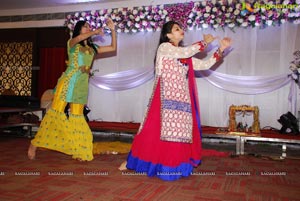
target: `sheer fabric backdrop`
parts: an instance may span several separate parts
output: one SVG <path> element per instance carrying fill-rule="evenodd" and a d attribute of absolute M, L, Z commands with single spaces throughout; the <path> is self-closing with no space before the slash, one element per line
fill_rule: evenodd
<path fill-rule="evenodd" d="M 234 33 L 230 29 L 220 30 L 188 30 L 185 34 L 184 45 L 191 44 L 202 39 L 204 33 L 209 33 L 220 37 L 221 38 L 227 36 L 233 39 L 232 49 L 220 65 L 213 66 L 212 70 L 228 75 L 249 76 L 271 76 L 269 77 L 292 73 L 289 69 L 289 64 L 293 59 L 293 52 L 300 48 L 300 25 L 287 23 L 281 26 L 269 27 L 263 29 L 255 28 L 249 29 L 237 28 Z M 276 121 L 280 116 L 291 109 L 291 105 L 288 99 L 291 83 L 271 92 L 254 95 L 248 95 L 240 93 L 233 93 L 219 88 L 213 85 L 201 76 L 197 80 L 202 125 L 220 127 L 224 127 L 228 126 L 229 117 L 228 113 L 230 105 L 242 105 L 259 106 L 259 115 L 261 128 L 268 126 L 280 129 L 281 125 Z M 109 90 L 100 88 L 90 84 L 88 105 L 91 110 L 89 114 L 90 120 L 101 121 L 128 122 L 141 122 L 151 95 L 153 83 L 153 78 L 147 82 L 137 87 L 123 90 Z M 104 58 L 96 59 L 93 65 L 93 69 L 95 76 L 105 76 L 114 73 L 134 69 L 149 68 L 154 66 L 154 58 L 159 38 L 159 32 L 144 32 L 146 33 L 128 34 L 118 34 L 118 48 L 116 56 Z M 209 57 L 218 46 L 217 40 L 210 46 L 209 51 L 196 55 L 201 58 Z M 237 120 L 248 124 L 252 124 L 253 116 L 249 114 L 245 116 L 237 116 Z M 98 43 L 103 44 L 110 43 L 109 36 L 99 39 Z M 296 104 L 296 111 L 300 110 L 298 101 Z M 295 95 L 299 96 L 298 87 Z"/>

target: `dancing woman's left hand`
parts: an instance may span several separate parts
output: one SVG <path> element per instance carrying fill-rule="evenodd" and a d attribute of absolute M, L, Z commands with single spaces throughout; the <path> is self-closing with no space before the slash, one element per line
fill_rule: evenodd
<path fill-rule="evenodd" d="M 90 68 L 89 68 L 85 66 L 81 66 L 80 69 L 82 73 L 85 73 L 90 74 Z"/>
<path fill-rule="evenodd" d="M 106 23 L 108 28 L 112 31 L 114 31 L 115 27 L 115 26 L 111 18 L 107 18 Z"/>
<path fill-rule="evenodd" d="M 219 48 L 222 53 L 226 48 L 227 48 L 231 46 L 232 42 L 231 38 L 227 37 L 224 37 L 223 39 L 219 41 L 220 47 L 221 48 Z"/>

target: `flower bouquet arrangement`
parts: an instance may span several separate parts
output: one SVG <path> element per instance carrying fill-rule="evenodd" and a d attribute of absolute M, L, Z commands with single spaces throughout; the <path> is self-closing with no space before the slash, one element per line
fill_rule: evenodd
<path fill-rule="evenodd" d="M 298 85 L 300 85 L 299 81 L 300 71 L 300 50 L 298 50 L 293 53 L 294 57 L 294 60 L 290 62 L 290 65 L 289 69 L 293 72 L 291 76 L 292 76 L 292 77 Z"/>

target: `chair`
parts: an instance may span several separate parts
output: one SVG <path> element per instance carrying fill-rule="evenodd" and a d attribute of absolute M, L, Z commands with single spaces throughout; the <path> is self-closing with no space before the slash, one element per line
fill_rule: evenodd
<path fill-rule="evenodd" d="M 53 99 L 54 96 L 53 89 L 50 89 L 46 90 L 43 94 L 41 98 L 41 103 L 40 107 L 43 108 L 47 109 L 45 110 L 47 111 L 51 106 Z"/>

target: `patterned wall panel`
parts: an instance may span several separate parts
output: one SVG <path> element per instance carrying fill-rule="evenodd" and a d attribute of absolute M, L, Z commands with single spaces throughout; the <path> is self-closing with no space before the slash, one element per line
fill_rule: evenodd
<path fill-rule="evenodd" d="M 32 71 L 33 44 L 32 42 L 13 42 L 9 43 L 0 43 L 0 69 L 1 67 L 0 76 L 0 95 L 6 95 L 27 96 L 31 96 Z"/>

